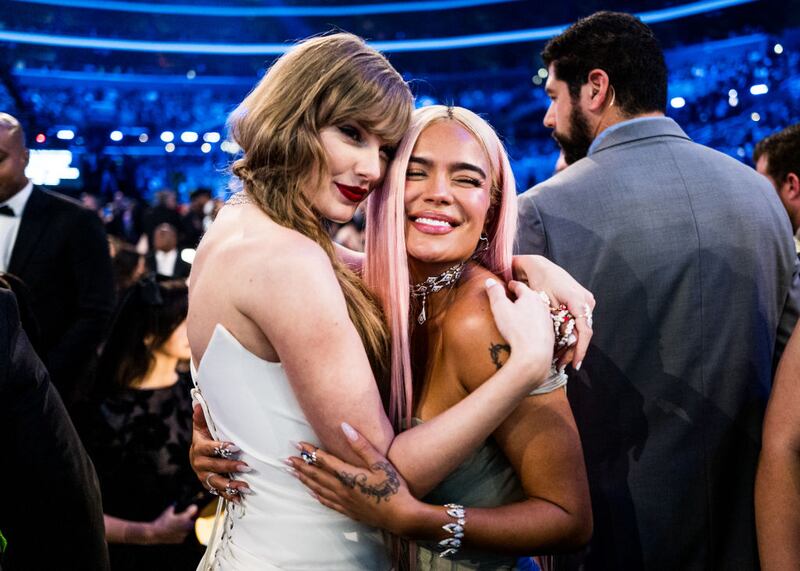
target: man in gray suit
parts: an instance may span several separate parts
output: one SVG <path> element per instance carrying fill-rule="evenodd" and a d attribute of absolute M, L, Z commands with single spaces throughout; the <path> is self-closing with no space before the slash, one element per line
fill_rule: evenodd
<path fill-rule="evenodd" d="M 570 167 L 520 196 L 519 253 L 547 255 L 597 296 L 594 338 L 581 370 L 572 376 L 568 392 L 584 446 L 595 520 L 593 541 L 582 554 L 558 558 L 558 568 L 595 570 L 758 569 L 754 524 L 753 489 L 763 414 L 772 381 L 774 349 L 786 341 L 797 314 L 794 251 L 788 219 L 767 180 L 732 158 L 692 142 L 674 121 L 665 117 L 667 75 L 663 55 L 651 29 L 628 14 L 601 12 L 579 21 L 547 44 L 542 55 L 550 70 L 546 88 L 552 102 L 544 120 L 563 150 Z"/>

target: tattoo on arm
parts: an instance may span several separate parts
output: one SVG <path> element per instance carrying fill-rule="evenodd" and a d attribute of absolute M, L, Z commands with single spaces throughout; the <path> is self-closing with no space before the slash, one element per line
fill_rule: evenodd
<path fill-rule="evenodd" d="M 363 495 L 376 498 L 376 503 L 380 503 L 382 500 L 389 501 L 391 496 L 398 492 L 400 485 L 399 479 L 396 472 L 391 464 L 387 462 L 380 462 L 371 466 L 371 470 L 384 472 L 386 478 L 374 485 L 367 482 L 367 474 L 364 473 L 352 474 L 345 472 L 336 472 L 336 478 L 346 486 L 352 489 L 358 488 Z"/>
<path fill-rule="evenodd" d="M 506 344 L 501 344 L 492 344 L 489 349 L 491 359 L 495 366 L 498 371 L 504 363 L 505 359 L 501 360 L 501 356 L 504 351 L 508 355 L 510 355 L 510 345 Z"/>

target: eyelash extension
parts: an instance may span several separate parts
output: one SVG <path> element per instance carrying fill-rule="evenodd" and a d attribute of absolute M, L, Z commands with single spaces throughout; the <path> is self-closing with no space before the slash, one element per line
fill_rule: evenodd
<path fill-rule="evenodd" d="M 352 126 L 348 125 L 342 125 L 337 128 L 346 136 L 352 139 L 358 143 L 361 139 L 361 134 L 358 129 Z"/>

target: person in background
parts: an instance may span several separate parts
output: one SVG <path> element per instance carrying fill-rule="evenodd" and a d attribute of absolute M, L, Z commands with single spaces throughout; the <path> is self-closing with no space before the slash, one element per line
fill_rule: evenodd
<path fill-rule="evenodd" d="M 165 223 L 158 225 L 153 234 L 153 248 L 146 258 L 147 269 L 162 279 L 184 279 L 188 277 L 192 266 L 182 259 L 178 246 L 178 235 L 176 229 L 172 225 Z"/>
<path fill-rule="evenodd" d="M 206 205 L 211 202 L 212 196 L 211 191 L 207 188 L 199 188 L 190 194 L 190 202 L 186 213 L 181 219 L 183 238 L 181 244 L 181 248 L 196 248 L 205 231 Z"/>
<path fill-rule="evenodd" d="M 159 225 L 166 223 L 171 225 L 177 232 L 181 227 L 181 217 L 178 211 L 176 193 L 166 188 L 155 193 L 154 200 L 154 205 L 145 211 L 143 217 L 143 230 L 147 237 L 149 249 L 153 249 L 154 232 Z"/>
<path fill-rule="evenodd" d="M 203 551 L 191 531 L 198 508 L 211 500 L 194 476 L 188 462 L 192 410 L 188 375 L 176 372 L 177 364 L 190 356 L 185 323 L 188 303 L 186 285 L 178 281 L 157 283 L 152 277 L 140 281 L 132 287 L 119 309 L 98 365 L 95 401 L 80 426 L 84 441 L 97 469 L 102 491 L 106 536 L 114 570 L 195 570 Z"/>
<path fill-rule="evenodd" d="M 110 568 L 104 535 L 100 491 L 95 471 L 57 391 L 50 382 L 45 368 L 30 343 L 20 321 L 20 311 L 16 298 L 3 277 L 0 281 L 0 432 L 3 436 L 4 453 L 10 469 L 0 470 L 0 485 L 5 492 L 0 505 L 0 530 L 9 544 L 0 558 L 3 571 L 24 571 L 57 569 L 83 571 L 106 571 Z M 31 314 L 23 308 L 22 315 Z"/>
<path fill-rule="evenodd" d="M 125 241 L 109 236 L 110 251 L 112 258 L 112 266 L 114 274 L 114 279 L 115 289 L 118 299 L 122 300 L 127 289 L 137 282 L 146 273 L 147 269 L 144 256 L 137 252 L 135 248 Z"/>
<path fill-rule="evenodd" d="M 767 178 L 775 189 L 789 217 L 795 237 L 795 244 L 796 250 L 800 256 L 800 241 L 797 236 L 800 225 L 800 123 L 790 126 L 761 140 L 756 146 L 753 155 L 753 160 L 756 166 L 756 170 Z"/>
<path fill-rule="evenodd" d="M 31 292 L 32 308 L 40 328 L 40 342 L 35 348 L 47 367 L 52 380 L 68 409 L 86 393 L 86 368 L 100 345 L 114 307 L 114 291 L 111 264 L 105 232 L 97 213 L 64 196 L 35 187 L 25 174 L 29 156 L 23 129 L 16 118 L 0 112 L 0 270 L 14 274 L 24 282 Z"/>
<path fill-rule="evenodd" d="M 665 116 L 668 72 L 655 33 L 633 15 L 600 11 L 574 24 L 547 43 L 541 56 L 549 69 L 545 91 L 552 101 L 543 121 L 564 150 L 568 168 L 520 196 L 519 253 L 542 253 L 569 272 L 598 297 L 595 334 L 583 366 L 569 385 L 568 394 L 583 443 L 595 520 L 594 536 L 584 554 L 559 557 L 558 568 L 583 570 L 758 569 L 753 496 L 762 422 L 773 374 L 773 354 L 780 353 L 797 319 L 798 288 L 795 253 L 787 216 L 766 180 L 737 160 L 691 141 L 676 122 Z"/>

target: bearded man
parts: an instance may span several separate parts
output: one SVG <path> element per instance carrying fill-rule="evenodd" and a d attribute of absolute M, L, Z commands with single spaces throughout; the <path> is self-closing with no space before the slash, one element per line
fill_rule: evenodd
<path fill-rule="evenodd" d="M 763 415 L 772 382 L 774 353 L 781 350 L 797 317 L 798 285 L 792 230 L 776 194 L 764 177 L 732 158 L 693 142 L 672 119 L 666 118 L 667 73 L 663 55 L 653 32 L 637 18 L 621 13 L 599 12 L 574 24 L 547 44 L 542 55 L 550 73 L 545 87 L 552 102 L 544 119 L 571 166 L 521 196 L 518 250 L 525 254 L 545 254 L 595 294 L 594 338 L 582 367 L 572 375 L 568 393 L 583 443 L 594 512 L 594 537 L 583 554 L 561 557 L 556 568 L 595 570 L 758 569 L 753 502 L 753 491 Z"/>

